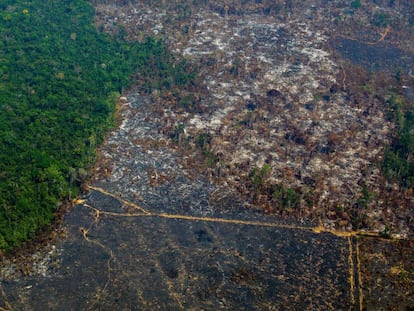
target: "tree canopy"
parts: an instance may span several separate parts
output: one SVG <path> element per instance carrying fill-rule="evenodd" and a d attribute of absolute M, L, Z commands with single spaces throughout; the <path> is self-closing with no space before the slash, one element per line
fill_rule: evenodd
<path fill-rule="evenodd" d="M 104 134 L 113 123 L 116 98 L 130 82 L 132 77 L 141 81 L 141 87 L 148 92 L 157 87 L 170 87 L 174 84 L 186 83 L 190 76 L 185 69 L 185 63 L 177 63 L 161 41 L 149 38 L 142 43 L 129 43 L 122 39 L 122 34 L 117 38 L 98 32 L 93 23 L 94 10 L 87 1 L 75 0 L 39 0 L 27 1 L 5 0 L 0 5 L 0 32 L 1 36 L 0 63 L 0 249 L 8 249 L 33 236 L 39 228 L 50 222 L 59 204 L 77 193 L 80 185 L 86 176 L 86 172 L 95 159 L 94 150 L 102 140 Z"/>

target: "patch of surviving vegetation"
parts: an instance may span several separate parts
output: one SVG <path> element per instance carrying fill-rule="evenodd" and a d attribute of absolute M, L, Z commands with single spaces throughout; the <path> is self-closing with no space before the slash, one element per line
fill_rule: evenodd
<path fill-rule="evenodd" d="M 58 208 L 76 196 L 82 183 L 89 178 L 88 171 L 95 161 L 95 149 L 102 141 L 104 134 L 114 123 L 115 104 L 119 94 L 130 84 L 131 78 L 139 79 L 141 88 L 150 91 L 154 89 L 169 91 L 176 85 L 184 85 L 193 78 L 184 62 L 177 62 L 160 40 L 145 38 L 139 43 L 128 43 L 120 33 L 112 37 L 97 31 L 93 24 L 94 9 L 87 1 L 63 1 L 5 1 L 1 2 L 0 25 L 1 40 L 0 97 L 0 250 L 7 250 L 34 236 L 53 219 Z"/>

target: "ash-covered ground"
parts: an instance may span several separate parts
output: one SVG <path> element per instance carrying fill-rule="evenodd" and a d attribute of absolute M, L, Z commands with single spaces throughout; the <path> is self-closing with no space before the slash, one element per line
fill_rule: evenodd
<path fill-rule="evenodd" d="M 165 164 L 184 170 L 196 180 L 208 180 L 224 192 L 240 198 L 247 208 L 261 209 L 265 212 L 320 222 L 326 227 L 347 230 L 361 229 L 380 232 L 390 229 L 396 235 L 406 237 L 413 233 L 413 196 L 397 185 L 385 180 L 380 169 L 383 153 L 392 140 L 394 126 L 389 117 L 389 89 L 377 85 L 382 75 L 381 70 L 392 76 L 398 67 L 405 76 L 404 85 L 395 86 L 395 81 L 383 80 L 395 89 L 410 90 L 414 84 L 410 71 L 414 54 L 409 31 L 405 28 L 411 8 L 403 1 L 390 7 L 367 4 L 358 10 L 341 1 L 284 6 L 276 2 L 220 3 L 213 1 L 208 3 L 192 4 L 185 2 L 179 5 L 161 3 L 131 2 L 119 5 L 97 4 L 97 26 L 110 33 L 117 33 L 122 26 L 128 39 L 141 41 L 148 35 L 161 37 L 180 60 L 184 58 L 195 66 L 200 78 L 197 90 L 183 90 L 178 99 L 158 91 L 150 95 L 152 103 L 147 116 L 149 122 L 157 124 L 157 129 L 147 133 L 131 131 L 132 143 L 138 148 L 148 149 L 152 155 L 182 152 L 176 164 Z M 130 169 L 130 152 L 122 152 L 124 137 L 117 137 L 112 154 L 122 158 L 126 165 L 117 167 L 116 173 Z M 375 20 L 382 14 L 389 17 L 393 24 L 386 27 Z M 174 176 L 173 170 L 157 177 L 155 166 L 152 171 L 159 180 Z M 126 135 L 121 130 L 117 135 Z"/>

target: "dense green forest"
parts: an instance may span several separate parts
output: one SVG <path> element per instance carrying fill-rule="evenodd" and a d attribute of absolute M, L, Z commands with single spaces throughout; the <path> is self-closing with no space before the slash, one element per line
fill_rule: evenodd
<path fill-rule="evenodd" d="M 396 128 L 396 134 L 391 146 L 389 146 L 385 152 L 382 164 L 382 169 L 386 177 L 397 180 L 403 188 L 408 189 L 414 187 L 414 108 L 406 103 L 402 97 L 394 96 L 389 100 L 390 108 L 390 118 L 395 122 Z"/>
<path fill-rule="evenodd" d="M 7 250 L 33 236 L 38 230 L 51 221 L 59 205 L 77 194 L 80 186 L 87 176 L 88 169 L 95 160 L 94 151 L 113 122 L 116 98 L 130 82 L 132 77 L 139 80 L 142 91 L 149 92 L 158 87 L 170 88 L 187 83 L 192 78 L 184 63 L 177 63 L 161 42 L 150 38 L 141 43 L 129 43 L 122 39 L 122 32 L 115 38 L 97 31 L 93 24 L 94 9 L 87 1 L 75 0 L 42 0 L 24 1 L 9 0 L 0 2 L 0 46 L 0 242 L 0 249 Z"/>

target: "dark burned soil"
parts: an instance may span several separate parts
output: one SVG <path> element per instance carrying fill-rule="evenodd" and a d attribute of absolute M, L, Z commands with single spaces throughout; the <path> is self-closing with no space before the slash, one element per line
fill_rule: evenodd
<path fill-rule="evenodd" d="M 135 116 L 126 118 L 120 128 L 109 136 L 100 152 L 107 153 L 114 141 L 123 146 L 125 157 L 112 153 L 112 173 L 97 176 L 89 191 L 64 218 L 64 237 L 52 239 L 43 249 L 2 267 L 1 306 L 7 310 L 109 310 L 117 309 L 140 310 L 280 310 L 339 310 L 360 309 L 377 310 L 384 305 L 403 310 L 413 304 L 410 253 L 412 243 L 408 241 L 396 241 L 323 232 L 310 222 L 263 214 L 261 210 L 245 209 L 243 201 L 221 190 L 207 180 L 188 175 L 173 164 L 178 160 L 180 152 L 156 152 L 127 143 L 127 131 L 150 131 L 156 128 L 156 123 L 145 123 L 143 119 L 148 111 L 144 106 L 152 104 L 147 98 L 130 94 L 130 112 Z M 99 171 L 109 167 L 101 162 L 95 169 Z M 170 178 L 162 178 L 168 171 Z"/>
<path fill-rule="evenodd" d="M 336 48 L 342 56 L 356 64 L 360 65 L 369 71 L 381 71 L 396 72 L 399 68 L 402 72 L 409 73 L 412 69 L 412 64 L 414 64 L 414 53 L 408 53 L 397 46 L 393 44 L 380 42 L 375 45 L 359 41 L 355 39 L 343 38 L 338 37 L 333 41 Z"/>
<path fill-rule="evenodd" d="M 19 310 L 38 310 L 46 308 L 50 310 L 110 310 L 117 309 L 140 310 L 227 310 L 231 309 L 250 310 L 276 310 L 280 308 L 312 310 L 316 308 L 329 309 L 348 309 L 351 305 L 351 288 L 349 282 L 348 241 L 328 234 L 322 235 L 303 230 L 233 223 L 226 223 L 144 216 L 101 215 L 96 223 L 94 211 L 79 204 L 67 217 L 69 238 L 58 246 L 62 254 L 58 266 L 44 277 L 36 276 L 5 281 L 2 285 L 9 304 Z M 89 231 L 86 239 L 79 230 L 80 225 Z M 116 202 L 112 199 L 106 198 L 105 207 Z M 123 214 L 123 210 L 112 205 L 111 209 Z M 93 204 L 94 200 L 87 200 L 88 204 Z M 94 198 L 100 195 L 92 192 Z"/>

